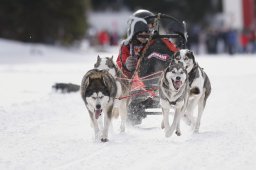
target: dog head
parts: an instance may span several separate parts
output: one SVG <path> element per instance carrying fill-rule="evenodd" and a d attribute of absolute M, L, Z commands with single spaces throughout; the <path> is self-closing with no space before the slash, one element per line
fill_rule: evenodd
<path fill-rule="evenodd" d="M 181 63 L 174 63 L 170 65 L 169 65 L 165 71 L 165 78 L 168 83 L 170 88 L 173 90 L 177 91 L 183 86 L 186 81 L 188 76 L 187 77 L 187 72 L 186 70 Z"/>
<path fill-rule="evenodd" d="M 88 108 L 95 113 L 95 117 L 96 119 L 101 115 L 102 109 L 106 107 L 109 103 L 116 95 L 116 88 L 115 79 L 107 72 L 109 71 L 103 70 L 93 69 L 89 71 L 88 71 L 86 75 L 84 77 L 81 84 L 81 94 Z"/>
<path fill-rule="evenodd" d="M 94 64 L 94 68 L 102 70 L 108 70 L 111 74 L 111 75 L 115 76 L 116 74 L 116 66 L 113 60 L 113 56 L 111 57 L 101 57 L 98 55 L 96 63 Z"/>
<path fill-rule="evenodd" d="M 88 86 L 86 92 L 85 91 L 86 100 L 88 104 L 91 108 L 90 110 L 93 110 L 95 114 L 95 117 L 97 120 L 100 115 L 101 115 L 102 109 L 103 108 L 107 105 L 108 102 L 110 97 L 110 93 L 104 81 L 103 77 L 89 77 L 88 80 Z"/>
<path fill-rule="evenodd" d="M 185 68 L 186 68 L 187 72 L 190 72 L 195 64 L 196 62 L 195 63 L 195 58 L 193 52 L 187 49 L 182 49 L 180 50 L 174 54 L 174 62 L 177 63 L 182 63 Z"/>
<path fill-rule="evenodd" d="M 107 104 L 109 99 L 109 96 L 105 96 L 107 95 L 103 93 L 105 92 L 101 92 L 100 91 L 96 92 L 92 92 L 89 96 L 89 93 L 88 96 L 86 98 L 87 104 L 88 102 L 88 107 L 89 107 L 91 111 L 92 109 L 95 114 L 95 118 L 97 119 L 101 116 L 102 110 Z"/>

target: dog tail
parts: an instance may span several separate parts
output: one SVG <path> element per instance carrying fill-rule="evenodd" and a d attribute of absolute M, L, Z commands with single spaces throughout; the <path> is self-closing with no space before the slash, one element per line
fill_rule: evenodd
<path fill-rule="evenodd" d="M 51 87 L 57 91 L 62 91 L 60 92 L 65 93 L 76 92 L 80 90 L 80 86 L 75 84 L 69 83 L 56 83 Z"/>

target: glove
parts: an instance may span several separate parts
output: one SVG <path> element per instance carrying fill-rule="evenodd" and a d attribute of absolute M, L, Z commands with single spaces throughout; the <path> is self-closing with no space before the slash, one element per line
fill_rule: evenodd
<path fill-rule="evenodd" d="M 130 55 L 127 59 L 125 64 L 126 68 L 130 71 L 134 71 L 136 67 L 137 63 L 137 59 L 135 57 L 131 56 Z"/>

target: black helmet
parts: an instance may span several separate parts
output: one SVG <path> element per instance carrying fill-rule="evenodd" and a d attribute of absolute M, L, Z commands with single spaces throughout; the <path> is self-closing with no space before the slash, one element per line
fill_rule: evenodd
<path fill-rule="evenodd" d="M 151 12 L 147 10 L 143 9 L 140 9 L 136 11 L 133 13 L 133 16 L 145 19 L 145 17 L 152 16 L 153 16 L 155 15 Z M 154 22 L 154 18 L 149 18 L 147 19 L 146 20 L 148 24 L 153 24 Z"/>
<path fill-rule="evenodd" d="M 125 41 L 124 40 L 125 44 L 128 44 L 130 40 L 134 39 L 138 33 L 143 32 L 148 32 L 149 30 L 147 23 L 145 19 L 133 16 L 130 16 L 129 21 L 128 19 L 128 24 L 127 37 Z"/>
<path fill-rule="evenodd" d="M 137 21 L 139 22 L 136 22 L 134 26 L 134 30 L 133 35 L 137 35 L 139 33 L 144 32 L 148 32 L 149 30 L 148 25 L 145 23 L 141 21 Z"/>

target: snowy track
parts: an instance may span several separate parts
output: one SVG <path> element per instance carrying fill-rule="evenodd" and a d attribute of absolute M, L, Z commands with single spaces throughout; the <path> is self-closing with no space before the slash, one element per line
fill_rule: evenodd
<path fill-rule="evenodd" d="M 128 127 L 125 133 L 119 133 L 120 119 L 114 119 L 109 142 L 105 143 L 96 143 L 93 139 L 93 131 L 90 125 L 90 120 L 79 93 L 62 94 L 52 91 L 51 85 L 56 82 L 71 82 L 79 84 L 84 73 L 93 67 L 94 62 L 98 53 L 82 51 L 74 53 L 60 49 L 51 49 L 45 46 L 37 47 L 41 52 L 43 62 L 38 55 L 28 52 L 32 45 L 17 44 L 1 40 L 0 45 L 6 47 L 4 51 L 0 51 L 0 107 L 0 169 L 7 170 L 33 170 L 37 169 L 48 170 L 113 170 L 117 169 L 124 170 L 138 169 L 153 170 L 168 170 L 172 169 L 179 170 L 214 170 L 218 169 L 225 170 L 254 170 L 256 166 L 256 134 L 256 116 L 255 111 L 256 95 L 255 91 L 256 83 L 256 58 L 241 55 L 233 58 L 222 56 L 199 57 L 198 61 L 209 76 L 212 84 L 212 92 L 203 115 L 201 129 L 199 134 L 192 134 L 189 127 L 183 123 L 181 127 L 182 137 L 173 136 L 165 139 L 163 131 L 160 127 L 161 115 L 148 116 L 141 125 L 134 127 Z M 8 50 L 8 48 L 17 50 Z M 101 54 L 105 56 L 110 54 Z"/>

